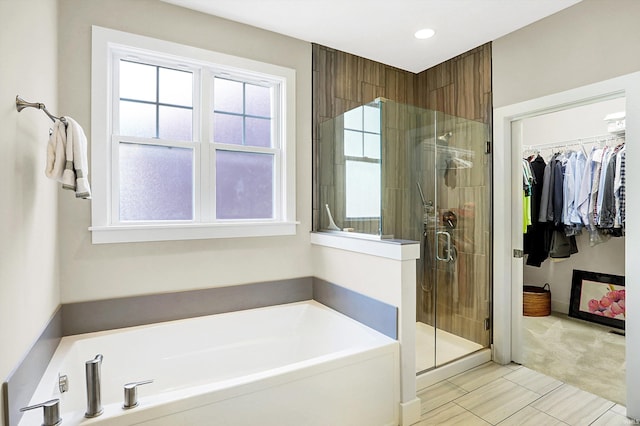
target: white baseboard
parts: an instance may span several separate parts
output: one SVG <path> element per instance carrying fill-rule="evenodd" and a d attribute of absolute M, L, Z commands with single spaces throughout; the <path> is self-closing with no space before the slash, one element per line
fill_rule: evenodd
<path fill-rule="evenodd" d="M 408 426 L 416 423 L 420 420 L 421 414 L 421 401 L 418 397 L 408 402 L 400 403 L 401 419 L 400 426 Z"/>

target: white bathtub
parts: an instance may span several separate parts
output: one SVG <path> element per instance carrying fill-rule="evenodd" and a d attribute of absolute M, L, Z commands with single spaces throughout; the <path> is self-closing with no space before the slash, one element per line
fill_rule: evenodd
<path fill-rule="evenodd" d="M 314 301 L 289 304 L 109 331 L 63 337 L 32 399 L 32 404 L 60 397 L 62 425 L 226 425 L 331 426 L 344 425 L 397 425 L 399 421 L 399 346 L 396 341 Z M 99 353 L 104 356 L 102 367 L 102 403 L 105 412 L 99 417 L 86 420 L 85 362 Z M 123 410 L 124 383 L 154 378 L 154 383 L 138 387 L 139 407 Z M 42 420 L 42 409 L 26 412 L 19 425 L 39 425 Z M 58 373 L 69 376 L 69 390 L 61 394 L 58 388 Z"/>

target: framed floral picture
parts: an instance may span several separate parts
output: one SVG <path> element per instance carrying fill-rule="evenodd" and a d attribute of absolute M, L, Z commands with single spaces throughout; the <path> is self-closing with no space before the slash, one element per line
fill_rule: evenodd
<path fill-rule="evenodd" d="M 624 330 L 625 326 L 626 303 L 625 298 L 625 277 L 623 276 L 577 270 L 573 270 L 569 316 Z"/>

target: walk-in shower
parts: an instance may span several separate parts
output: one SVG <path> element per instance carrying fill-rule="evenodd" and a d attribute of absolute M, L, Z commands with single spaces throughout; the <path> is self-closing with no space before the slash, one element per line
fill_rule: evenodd
<path fill-rule="evenodd" d="M 350 110 L 344 114 L 320 124 L 317 169 L 318 197 L 321 208 L 318 213 L 318 229 L 335 232 L 339 230 L 379 238 L 392 238 L 419 241 L 421 250 L 417 263 L 416 308 L 416 372 L 420 373 L 446 364 L 490 345 L 490 157 L 486 152 L 487 129 L 484 123 L 382 99 Z"/>

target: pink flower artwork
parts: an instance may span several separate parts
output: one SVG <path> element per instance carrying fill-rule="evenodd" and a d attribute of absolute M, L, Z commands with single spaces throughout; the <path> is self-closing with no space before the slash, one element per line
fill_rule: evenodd
<path fill-rule="evenodd" d="M 592 298 L 588 301 L 587 306 L 590 313 L 597 315 L 612 318 L 624 319 L 625 313 L 625 290 L 615 290 L 613 285 L 610 285 L 610 290 L 603 296 L 600 299 Z"/>

